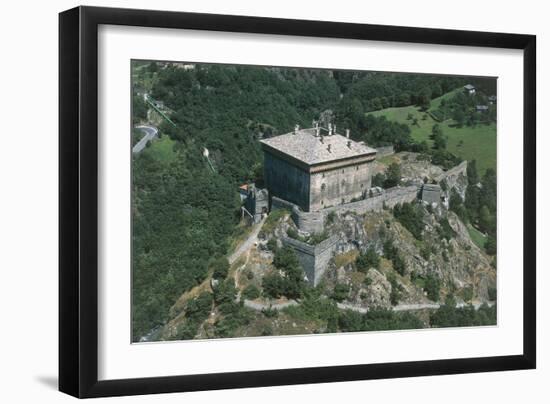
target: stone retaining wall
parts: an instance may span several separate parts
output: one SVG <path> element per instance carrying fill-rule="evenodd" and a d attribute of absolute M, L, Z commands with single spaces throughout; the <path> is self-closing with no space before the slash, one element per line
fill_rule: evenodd
<path fill-rule="evenodd" d="M 320 212 L 304 212 L 296 205 L 292 203 L 276 197 L 272 197 L 272 209 L 285 209 L 290 211 L 292 219 L 300 230 L 311 234 L 316 233 L 321 233 L 324 228 L 324 215 Z"/>
<path fill-rule="evenodd" d="M 319 282 L 328 266 L 328 264 L 333 255 L 340 237 L 338 235 L 334 235 L 316 245 L 311 245 L 304 242 L 287 237 L 282 238 L 283 245 L 289 246 L 295 251 L 307 277 L 308 282 L 313 286 L 316 286 Z"/>
<path fill-rule="evenodd" d="M 351 211 L 359 214 L 363 214 L 370 211 L 378 211 L 382 210 L 384 206 L 391 207 L 402 203 L 411 202 L 417 198 L 419 188 L 415 185 L 412 186 L 402 187 L 396 187 L 385 190 L 382 194 L 364 199 L 359 201 L 333 207 L 322 210 L 325 216 L 331 212 L 342 213 L 347 211 Z"/>
<path fill-rule="evenodd" d="M 453 187 L 453 182 L 455 182 L 457 177 L 462 176 L 467 176 L 467 161 L 463 161 L 458 165 L 444 172 L 434 179 L 438 182 L 445 180 L 452 183 L 448 183 L 449 187 Z"/>
<path fill-rule="evenodd" d="M 377 158 L 383 157 L 385 156 L 392 155 L 395 153 L 394 148 L 393 146 L 382 146 L 376 148 L 377 152 Z"/>

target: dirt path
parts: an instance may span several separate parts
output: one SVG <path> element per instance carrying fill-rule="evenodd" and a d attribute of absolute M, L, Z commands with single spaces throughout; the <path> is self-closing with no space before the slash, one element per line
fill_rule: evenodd
<path fill-rule="evenodd" d="M 392 309 L 394 311 L 412 311 L 416 310 L 433 309 L 439 309 L 441 305 L 437 303 L 421 303 L 419 304 L 405 304 L 393 306 Z"/>
<path fill-rule="evenodd" d="M 293 306 L 295 306 L 299 304 L 297 301 L 293 300 L 286 302 L 280 303 L 266 304 L 252 301 L 244 299 L 244 306 L 254 310 L 260 311 L 269 309 L 274 310 L 280 310 L 286 307 Z"/>
<path fill-rule="evenodd" d="M 255 227 L 251 233 L 245 241 L 228 257 L 229 264 L 231 265 L 240 258 L 241 255 L 249 250 L 254 244 L 257 240 L 258 235 L 267 217 L 264 217 L 258 224 L 254 225 Z"/>
<path fill-rule="evenodd" d="M 245 268 L 248 263 L 250 255 L 250 250 L 248 250 L 246 254 L 246 258 L 244 263 L 235 270 L 234 277 L 235 287 L 237 290 L 237 301 L 240 301 L 242 292 L 239 283 L 239 279 L 241 271 Z"/>

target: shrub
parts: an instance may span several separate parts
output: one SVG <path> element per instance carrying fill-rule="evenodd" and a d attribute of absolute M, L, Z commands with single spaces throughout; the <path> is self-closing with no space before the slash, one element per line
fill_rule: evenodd
<path fill-rule="evenodd" d="M 492 325 L 496 324 L 496 306 L 490 307 L 483 305 L 477 310 L 471 305 L 465 307 L 457 308 L 450 305 L 444 305 L 430 315 L 430 323 L 431 327 L 455 327 L 459 326 Z"/>
<path fill-rule="evenodd" d="M 416 239 L 421 240 L 424 227 L 423 219 L 424 215 L 421 207 L 412 203 L 405 203 L 396 205 L 393 209 L 393 215 Z"/>
<path fill-rule="evenodd" d="M 212 275 L 214 279 L 225 279 L 227 276 L 229 269 L 229 263 L 226 257 L 221 257 L 214 260 L 211 265 L 211 268 L 213 268 L 213 275 Z"/>
<path fill-rule="evenodd" d="M 492 301 L 496 301 L 497 295 L 497 291 L 496 287 L 489 287 L 487 291 L 489 300 Z"/>
<path fill-rule="evenodd" d="M 288 237 L 295 239 L 300 240 L 301 238 L 298 233 L 294 228 L 290 227 L 289 227 L 286 232 Z"/>
<path fill-rule="evenodd" d="M 370 268 L 374 268 L 378 269 L 380 264 L 380 258 L 373 247 L 369 247 L 366 252 L 359 255 L 356 260 L 356 267 L 359 272 L 366 273 Z"/>
<path fill-rule="evenodd" d="M 390 283 L 391 287 L 390 297 L 390 301 L 393 306 L 397 305 L 402 296 L 403 287 L 399 284 L 394 274 L 392 272 L 387 278 L 387 279 Z"/>
<path fill-rule="evenodd" d="M 234 281 L 231 279 L 227 279 L 221 283 L 215 288 L 214 293 L 214 302 L 218 305 L 225 303 L 234 302 L 236 298 L 236 291 Z"/>
<path fill-rule="evenodd" d="M 486 249 L 487 254 L 491 255 L 495 255 L 497 251 L 497 244 L 496 237 L 493 235 L 489 235 L 484 245 L 485 251 Z"/>
<path fill-rule="evenodd" d="M 264 276 L 262 283 L 262 287 L 264 294 L 268 297 L 275 298 L 279 298 L 283 295 L 284 291 L 284 280 L 278 273 L 274 273 Z"/>
<path fill-rule="evenodd" d="M 243 297 L 246 299 L 252 300 L 257 299 L 260 295 L 260 291 L 256 285 L 251 284 L 246 287 L 242 293 Z"/>
<path fill-rule="evenodd" d="M 327 239 L 329 236 L 328 232 L 326 231 L 324 231 L 320 233 L 315 233 L 311 236 L 307 242 L 312 245 L 316 245 Z"/>
<path fill-rule="evenodd" d="M 447 218 L 442 218 L 439 222 L 438 232 L 440 236 L 441 237 L 447 239 L 449 242 L 456 234 L 456 233 L 452 228 L 449 223 Z"/>
<path fill-rule="evenodd" d="M 400 183 L 401 179 L 401 170 L 399 164 L 395 163 L 392 163 L 388 168 L 385 176 L 386 178 L 384 182 L 384 188 L 391 188 L 396 186 Z"/>
<path fill-rule="evenodd" d="M 335 285 L 332 295 L 332 299 L 338 302 L 341 302 L 347 298 L 350 291 L 350 289 L 349 285 L 339 283 Z"/>
<path fill-rule="evenodd" d="M 385 175 L 381 173 L 377 173 L 372 177 L 372 181 L 371 183 L 373 187 L 383 187 L 384 185 L 385 179 Z"/>
<path fill-rule="evenodd" d="M 185 311 L 185 315 L 187 319 L 200 320 L 207 318 L 209 314 L 212 307 L 213 299 L 212 294 L 207 292 L 203 292 L 196 298 L 188 302 Z"/>
<path fill-rule="evenodd" d="M 261 310 L 261 312 L 265 317 L 269 318 L 273 318 L 277 317 L 279 313 L 277 309 L 274 309 L 270 307 L 269 308 L 265 308 Z"/>
<path fill-rule="evenodd" d="M 274 238 L 270 238 L 267 243 L 267 248 L 271 251 L 275 253 L 278 249 L 278 244 L 276 239 Z"/>
<path fill-rule="evenodd" d="M 462 294 L 462 296 L 466 302 L 470 302 L 472 300 L 473 296 L 473 287 L 470 286 L 463 289 Z"/>
<path fill-rule="evenodd" d="M 405 262 L 401 256 L 397 255 L 393 258 L 392 263 L 394 270 L 402 276 L 404 276 L 406 272 L 406 266 Z"/>
<path fill-rule="evenodd" d="M 440 281 L 433 274 L 429 274 L 428 276 L 424 278 L 424 289 L 427 293 L 428 298 L 433 301 L 438 301 L 439 299 L 440 285 Z"/>
<path fill-rule="evenodd" d="M 283 296 L 294 299 L 301 297 L 306 286 L 304 279 L 304 272 L 293 249 L 289 247 L 285 247 L 276 251 L 274 256 L 273 263 L 275 267 L 283 272 L 284 277 L 276 273 L 264 277 L 262 284 L 264 292 L 269 296 L 276 298 Z"/>
<path fill-rule="evenodd" d="M 336 213 L 333 211 L 332 211 L 328 213 L 327 218 L 327 224 L 332 224 L 334 221 L 336 217 Z"/>

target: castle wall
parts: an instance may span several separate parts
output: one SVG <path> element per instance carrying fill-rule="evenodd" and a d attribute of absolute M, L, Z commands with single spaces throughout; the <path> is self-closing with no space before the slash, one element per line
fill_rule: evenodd
<path fill-rule="evenodd" d="M 394 146 L 380 146 L 382 147 L 376 147 L 377 153 L 376 152 L 377 158 L 379 158 L 387 156 L 392 155 L 395 153 L 394 148 Z"/>
<path fill-rule="evenodd" d="M 316 233 L 321 233 L 324 228 L 324 215 L 320 212 L 304 212 L 296 205 L 292 203 L 276 197 L 272 197 L 271 208 L 274 209 L 285 209 L 291 212 L 291 217 L 300 230 L 311 234 Z"/>
<path fill-rule="evenodd" d="M 370 211 L 380 211 L 385 206 L 390 208 L 398 204 L 412 202 L 418 197 L 418 187 L 415 185 L 412 186 L 402 187 L 396 187 L 385 190 L 382 194 L 367 198 L 363 200 L 329 208 L 322 211 L 325 216 L 331 212 L 342 213 L 347 211 L 351 211 L 359 214 L 363 214 Z"/>
<path fill-rule="evenodd" d="M 278 157 L 266 152 L 264 155 L 264 180 L 267 188 L 272 196 L 276 196 L 280 198 L 293 203 L 299 206 L 305 211 L 309 211 L 309 203 L 310 189 L 309 174 L 304 170 Z"/>
<path fill-rule="evenodd" d="M 454 187 L 457 181 L 459 181 L 460 177 L 467 177 L 467 165 L 468 165 L 467 161 L 462 161 L 461 163 L 454 167 L 444 172 L 439 176 L 435 179 L 438 183 L 445 179 L 449 188 Z"/>
<path fill-rule="evenodd" d="M 302 266 L 307 277 L 308 283 L 313 286 L 317 286 L 322 278 L 335 251 L 339 240 L 339 235 L 334 235 L 314 246 L 288 237 L 283 237 L 282 241 L 285 246 L 290 246 L 295 252 L 299 261 Z"/>
<path fill-rule="evenodd" d="M 352 200 L 361 198 L 366 191 L 371 187 L 372 167 L 372 162 L 361 162 L 361 163 L 344 167 L 317 172 L 311 174 L 310 203 L 310 211 L 318 211 L 327 207 L 348 203 Z"/>

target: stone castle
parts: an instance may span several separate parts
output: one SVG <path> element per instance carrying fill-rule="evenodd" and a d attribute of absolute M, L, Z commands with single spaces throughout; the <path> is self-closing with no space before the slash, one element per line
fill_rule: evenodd
<path fill-rule="evenodd" d="M 316 212 L 328 207 L 340 205 L 363 198 L 371 187 L 372 163 L 376 157 L 376 150 L 349 138 L 349 129 L 344 136 L 338 134 L 335 127 L 329 124 L 328 128 L 316 127 L 302 130 L 297 126 L 293 132 L 260 141 L 264 152 L 264 179 L 269 195 L 296 204 L 305 212 Z"/>
<path fill-rule="evenodd" d="M 337 134 L 335 125 L 328 124 L 326 128 L 315 124 L 313 128 L 301 129 L 297 126 L 289 133 L 261 140 L 264 157 L 264 175 L 265 189 L 259 189 L 252 185 L 248 185 L 244 199 L 244 209 L 254 223 L 258 223 L 272 209 L 287 209 L 299 230 L 310 234 L 323 232 L 327 216 L 332 213 L 351 211 L 361 214 L 416 200 L 419 196 L 426 203 L 431 204 L 440 202 L 440 186 L 434 184 L 412 185 L 384 190 L 371 188 L 374 161 L 378 155 L 378 150 L 350 139 L 348 129 L 344 135 Z M 333 235 L 326 240 L 315 246 L 287 237 L 282 238 L 282 243 L 293 248 L 302 264 L 308 280 L 314 286 L 318 284 L 334 252 L 338 250 L 338 237 Z M 440 178 L 465 173 L 466 167 L 465 162 Z M 393 148 L 387 146 L 380 154 L 385 155 L 393 153 Z"/>

